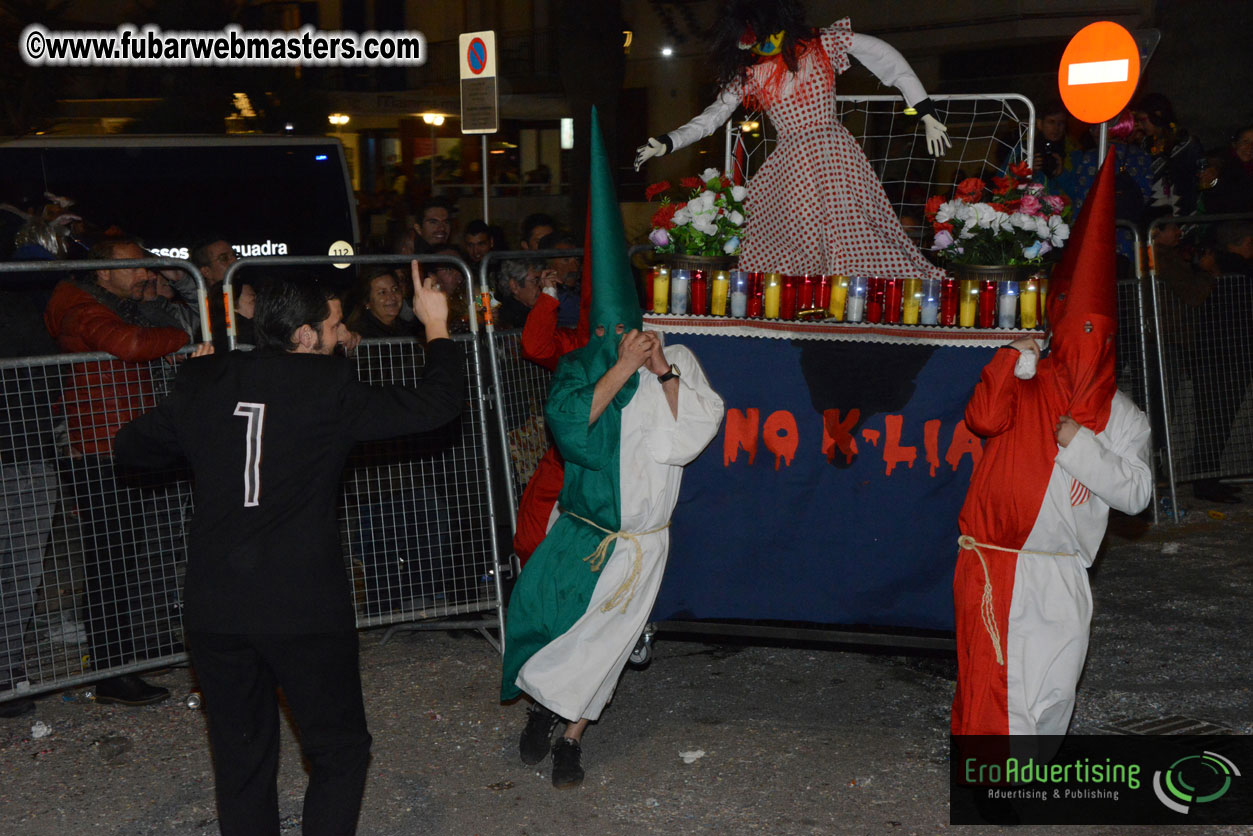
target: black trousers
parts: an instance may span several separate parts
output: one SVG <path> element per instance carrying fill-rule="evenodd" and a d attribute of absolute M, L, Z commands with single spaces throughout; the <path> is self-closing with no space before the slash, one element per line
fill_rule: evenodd
<path fill-rule="evenodd" d="M 297 727 L 303 755 L 311 768 L 303 809 L 304 836 L 348 836 L 355 833 L 366 778 L 371 740 L 366 725 L 360 681 L 358 639 L 356 632 L 315 635 L 252 635 L 188 632 L 188 642 L 194 668 L 200 682 L 213 756 L 220 829 L 223 836 L 277 836 L 279 830 L 277 779 L 280 736 L 276 687 L 281 687 Z"/>

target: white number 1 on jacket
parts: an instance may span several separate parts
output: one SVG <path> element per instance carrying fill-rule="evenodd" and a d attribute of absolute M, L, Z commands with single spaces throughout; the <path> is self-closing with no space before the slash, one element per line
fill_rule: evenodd
<path fill-rule="evenodd" d="M 259 403 L 238 402 L 233 415 L 247 418 L 246 437 L 246 451 L 244 473 L 244 507 L 258 506 L 261 486 L 261 475 L 260 471 L 265 404 Z"/>

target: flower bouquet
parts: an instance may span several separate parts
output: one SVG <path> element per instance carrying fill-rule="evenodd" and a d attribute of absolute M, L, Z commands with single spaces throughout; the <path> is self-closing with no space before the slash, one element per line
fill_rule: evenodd
<path fill-rule="evenodd" d="M 931 250 L 948 263 L 956 265 L 994 265 L 1017 266 L 1042 264 L 1047 257 L 1063 246 L 1070 232 L 1067 222 L 1071 209 L 1068 197 L 1044 194 L 1044 186 L 1031 180 L 1031 169 L 1027 163 L 1021 162 L 1010 167 L 1007 176 L 993 177 L 990 186 L 978 178 L 967 178 L 957 185 L 955 196 L 949 200 L 940 195 L 933 196 L 926 204 L 925 217 L 932 225 L 934 235 Z M 991 196 L 984 199 L 985 191 Z"/>
<path fill-rule="evenodd" d="M 671 183 L 664 181 L 649 186 L 645 193 L 648 200 L 663 194 L 659 208 L 652 218 L 652 228 L 648 237 L 658 253 L 714 257 L 738 257 L 746 217 L 743 202 L 746 192 L 745 187 L 734 184 L 716 169 L 708 168 L 699 176 L 681 179 L 680 186 L 689 191 L 686 201 L 674 202 L 664 194 L 671 189 Z"/>

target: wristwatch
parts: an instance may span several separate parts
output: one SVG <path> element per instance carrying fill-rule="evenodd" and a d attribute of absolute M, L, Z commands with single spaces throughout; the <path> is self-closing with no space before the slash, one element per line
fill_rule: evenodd
<path fill-rule="evenodd" d="M 664 383 L 672 379 L 676 379 L 680 378 L 680 370 L 676 365 L 671 364 L 668 371 L 658 376 L 659 382 Z"/>

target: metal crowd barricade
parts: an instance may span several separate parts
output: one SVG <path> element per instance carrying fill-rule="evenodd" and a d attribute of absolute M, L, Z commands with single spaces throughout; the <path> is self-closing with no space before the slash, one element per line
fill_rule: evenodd
<path fill-rule="evenodd" d="M 190 474 L 183 472 L 114 476 L 108 442 L 69 449 L 77 435 L 110 437 L 117 426 L 153 407 L 168 391 L 178 369 L 173 357 L 129 364 L 102 353 L 0 359 L 5 433 L 9 434 L 3 473 L 5 560 L 0 616 L 0 702 L 79 685 L 124 673 L 144 671 L 187 660 L 182 643 L 181 588 L 186 562 L 185 527 L 193 512 Z M 347 468 L 341 502 L 341 531 L 347 571 L 353 580 L 358 626 L 393 625 L 452 628 L 501 629 L 499 576 L 494 570 L 498 550 L 488 455 L 487 400 L 475 318 L 470 316 L 469 333 L 453 335 L 466 353 L 467 409 L 460 421 L 444 430 L 357 449 Z M 370 383 L 415 382 L 422 368 L 422 347 L 416 340 L 365 340 L 355 354 L 360 375 Z M 184 268 L 197 280 L 201 312 L 207 309 L 203 280 L 192 264 L 173 259 L 0 263 L 0 273 L 151 266 Z M 242 258 L 231 271 L 268 264 L 395 263 L 396 257 Z M 457 259 L 420 256 L 419 261 L 454 263 L 468 281 L 469 269 Z M 6 682 L 10 664 L 21 670 L 15 682 Z M 92 660 L 89 636 L 102 637 Z M 202 336 L 208 340 L 207 316 L 202 314 Z M 491 618 L 456 618 L 495 611 Z"/>
<path fill-rule="evenodd" d="M 1155 244 L 1150 266 L 1160 404 L 1160 417 L 1172 517 L 1177 523 L 1181 517 L 1178 482 L 1239 477 L 1253 473 L 1253 420 L 1245 403 L 1253 377 L 1253 321 L 1253 275 L 1230 274 L 1207 277 L 1199 267 L 1179 257 L 1178 250 L 1162 251 Z M 1253 214 L 1228 214 L 1157 218 L 1149 226 L 1150 241 L 1159 228 L 1178 223 L 1204 234 L 1223 222 L 1253 222 Z"/>
<path fill-rule="evenodd" d="M 1151 315 L 1145 301 L 1144 256 L 1141 231 L 1137 225 L 1126 221 L 1117 221 L 1116 226 L 1127 231 L 1132 235 L 1135 257 L 1132 266 L 1132 277 L 1117 281 L 1117 310 L 1116 377 L 1118 388 L 1128 395 L 1138 407 L 1146 413 L 1152 425 L 1157 404 L 1151 393 L 1149 370 L 1152 368 L 1149 347 L 1153 334 L 1150 327 Z M 1159 523 L 1159 507 L 1156 480 L 1154 481 L 1152 504 L 1153 523 Z"/>
<path fill-rule="evenodd" d="M 3 477 L 0 494 L 4 509 L 0 577 L 0 702 L 183 661 L 180 585 L 186 556 L 181 533 L 190 508 L 191 490 L 185 473 L 115 476 L 111 461 L 111 435 L 116 426 L 152 407 L 167 391 L 177 369 L 173 357 L 127 364 L 106 353 L 0 358 L 0 388 L 3 392 Z M 14 273 L 57 273 L 140 267 L 181 269 L 196 281 L 202 338 L 209 339 L 205 284 L 194 264 L 180 259 L 152 258 L 132 260 L 91 260 L 0 263 L 0 284 Z"/>
<path fill-rule="evenodd" d="M 358 628 L 388 625 L 405 629 L 476 629 L 495 645 L 488 626 L 503 632 L 500 577 L 495 565 L 499 547 L 492 501 L 494 476 L 489 461 L 488 398 L 489 370 L 481 358 L 473 293 L 466 292 L 468 333 L 453 333 L 452 338 L 464 351 L 467 386 L 465 411 L 458 423 L 434 432 L 357 446 L 348 464 L 341 501 L 341 541 L 354 585 Z M 424 345 L 415 338 L 366 339 L 353 351 L 361 379 L 372 384 L 412 384 L 419 380 L 424 363 Z M 288 256 L 244 258 L 231 265 L 224 279 L 224 294 L 230 299 L 232 284 L 240 270 L 338 265 L 397 265 L 407 274 L 410 261 L 456 266 L 468 288 L 472 286 L 471 270 L 460 258 L 448 256 L 363 255 L 359 256 Z M 491 619 L 468 619 L 459 617 L 492 611 Z M 456 311 L 450 311 L 450 325 L 455 325 Z"/>

